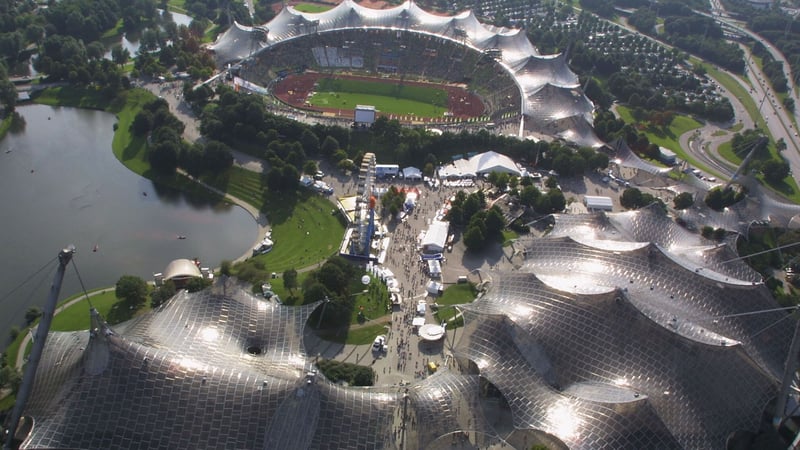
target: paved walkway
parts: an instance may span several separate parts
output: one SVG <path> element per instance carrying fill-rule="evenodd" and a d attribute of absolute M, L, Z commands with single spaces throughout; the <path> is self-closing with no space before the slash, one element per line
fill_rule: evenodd
<path fill-rule="evenodd" d="M 400 187 L 416 187 L 420 193 L 418 202 L 412 213 L 402 222 L 383 217 L 389 231 L 390 245 L 384 267 L 390 268 L 401 285 L 401 294 L 404 300 L 400 307 L 395 307 L 391 315 L 363 325 L 385 324 L 388 352 L 373 352 L 371 344 L 359 345 L 348 345 L 324 340 L 318 337 L 310 327 L 305 328 L 304 344 L 307 355 L 373 367 L 376 374 L 376 385 L 397 386 L 428 376 L 427 363 L 433 362 L 441 366 L 448 358 L 449 350 L 461 330 L 449 330 L 441 341 L 433 342 L 424 342 L 417 336 L 411 323 L 413 318 L 419 317 L 416 312 L 417 301 L 425 299 L 431 305 L 436 299 L 426 293 L 426 284 L 430 279 L 425 273 L 416 247 L 418 235 L 426 229 L 446 200 L 461 188 L 441 187 L 437 189 L 427 187 L 422 183 L 408 183 L 401 180 L 389 182 L 377 182 L 376 187 L 387 187 L 391 184 Z M 510 268 L 513 249 L 496 247 L 477 254 L 466 253 L 462 242 L 457 241 L 452 252 L 445 253 L 446 259 L 443 265 L 441 281 L 446 285 L 455 284 L 459 276 L 468 274 L 475 269 Z M 323 163 L 320 169 L 329 174 L 324 177 L 324 181 L 333 187 L 337 196 L 353 195 L 356 190 L 356 177 L 341 175 L 339 171 Z M 425 315 L 426 323 L 437 323 L 431 308 L 427 308 Z"/>

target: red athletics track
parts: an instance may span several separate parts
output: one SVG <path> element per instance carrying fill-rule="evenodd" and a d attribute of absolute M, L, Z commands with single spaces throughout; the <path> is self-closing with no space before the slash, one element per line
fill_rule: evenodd
<path fill-rule="evenodd" d="M 332 75 L 313 72 L 305 72 L 307 73 L 290 75 L 276 84 L 273 90 L 274 95 L 285 103 L 298 108 L 328 113 L 332 113 L 341 117 L 352 117 L 353 113 L 350 109 L 345 111 L 335 108 L 327 108 L 307 105 L 306 101 L 315 84 L 319 78 L 329 77 Z M 409 81 L 403 81 L 402 84 L 431 87 L 444 90 L 448 93 L 448 111 L 453 114 L 449 119 L 460 121 L 468 118 L 480 116 L 485 110 L 480 98 L 460 87 L 452 85 Z M 395 84 L 400 81 L 395 78 L 370 77 L 341 74 L 333 75 L 338 79 L 349 79 Z M 414 118 L 408 117 L 409 121 L 422 122 L 440 122 L 449 118 Z M 401 119 L 395 115 L 392 117 Z"/>

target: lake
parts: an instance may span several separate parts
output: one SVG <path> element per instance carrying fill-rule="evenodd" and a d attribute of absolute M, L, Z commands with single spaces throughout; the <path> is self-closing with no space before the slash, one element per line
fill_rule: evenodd
<path fill-rule="evenodd" d="M 77 247 L 75 265 L 87 289 L 114 285 L 121 275 L 131 274 L 151 282 L 153 273 L 162 271 L 172 259 L 198 257 L 204 267 L 217 267 L 223 259 L 234 259 L 250 251 L 257 237 L 257 223 L 243 208 L 226 204 L 212 204 L 160 186 L 128 170 L 114 157 L 111 147 L 115 117 L 105 112 L 39 105 L 29 105 L 17 108 L 26 121 L 25 131 L 15 134 L 9 133 L 0 143 L 0 202 L 2 227 L 0 237 L 0 333 L 23 321 L 25 311 L 31 305 L 42 306 L 46 299 L 56 264 L 51 262 L 66 245 L 73 244 Z M 81 290 L 74 267 L 68 267 L 60 300 Z"/>

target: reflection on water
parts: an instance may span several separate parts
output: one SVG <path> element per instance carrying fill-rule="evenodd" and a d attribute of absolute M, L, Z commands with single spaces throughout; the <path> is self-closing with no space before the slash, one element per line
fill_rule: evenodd
<path fill-rule="evenodd" d="M 76 245 L 75 263 L 87 288 L 113 285 L 121 275 L 131 274 L 151 281 L 153 272 L 161 272 L 172 259 L 198 257 L 204 266 L 215 267 L 224 259 L 234 259 L 248 252 L 256 239 L 257 227 L 252 217 L 242 208 L 210 201 L 206 196 L 190 195 L 152 183 L 128 170 L 112 155 L 111 144 L 115 119 L 113 115 L 101 112 L 35 105 L 17 108 L 26 125 L 21 133 L 7 135 L 0 143 L 0 198 L 2 225 L 0 244 L 4 258 L 0 258 L 0 334 L 20 321 L 29 305 L 43 305 L 52 277 L 52 270 L 48 269 L 31 277 L 39 269 L 54 259 L 60 249 L 70 243 Z M 71 267 L 65 279 L 61 298 L 77 293 L 81 288 Z M 186 236 L 185 240 L 176 239 L 180 235 Z"/>
<path fill-rule="evenodd" d="M 135 57 L 138 53 L 140 46 L 141 30 L 127 30 L 122 36 L 119 41 L 114 41 L 106 42 L 108 49 L 104 56 L 105 59 L 111 59 L 111 49 L 116 45 L 120 45 L 130 53 L 131 57 Z M 192 20 L 190 16 L 181 13 L 158 10 L 162 15 L 162 20 L 166 21 L 168 20 L 173 22 L 179 26 L 183 25 L 188 27 Z"/>
<path fill-rule="evenodd" d="M 9 132 L 13 134 L 18 134 L 24 132 L 26 127 L 26 122 L 24 117 L 17 111 L 12 114 L 11 123 L 9 128 Z"/>

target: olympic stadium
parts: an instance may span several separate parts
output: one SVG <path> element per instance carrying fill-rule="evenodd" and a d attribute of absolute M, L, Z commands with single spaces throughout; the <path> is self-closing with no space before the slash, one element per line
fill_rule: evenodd
<path fill-rule="evenodd" d="M 452 362 L 429 377 L 402 386 L 342 387 L 326 380 L 304 349 L 304 327 L 316 304 L 292 308 L 254 296 L 230 279 L 220 279 L 208 290 L 190 294 L 183 291 L 152 312 L 112 329 L 95 313 L 91 332 L 51 333 L 25 413 L 28 434 L 21 448 L 129 449 L 134 448 L 410 448 L 528 448 L 537 442 L 552 448 L 598 449 L 725 448 L 730 435 L 758 430 L 775 396 L 795 323 L 776 304 L 758 274 L 741 262 L 729 247 L 688 232 L 658 210 L 647 208 L 633 212 L 551 216 L 551 226 L 545 236 L 522 239 L 514 243 L 513 271 L 478 273 L 482 291 L 474 302 L 460 307 L 466 322 L 446 345 Z"/>
<path fill-rule="evenodd" d="M 218 278 L 212 287 L 194 294 L 182 291 L 155 310 L 112 328 L 94 311 L 91 331 L 50 333 L 18 434 L 22 448 L 141 449 L 205 448 L 282 449 L 368 448 L 383 449 L 508 448 L 528 449 L 538 443 L 552 449 L 725 449 L 733 437 L 757 432 L 772 415 L 796 320 L 776 304 L 760 276 L 740 260 L 730 246 L 690 233 L 654 207 L 629 212 L 548 216 L 547 227 L 513 243 L 512 270 L 479 272 L 471 276 L 481 289 L 476 301 L 458 307 L 465 323 L 446 337 L 447 364 L 430 376 L 400 385 L 349 387 L 330 382 L 317 370 L 316 357 L 307 350 L 307 320 L 322 302 L 293 308 L 256 296 L 232 278 Z M 403 35 L 421 35 L 424 40 L 400 45 L 422 45 L 443 56 L 462 48 L 461 63 L 419 65 L 442 80 L 463 78 L 463 65 L 478 61 L 489 51 L 518 94 L 514 104 L 526 130 L 552 127 L 558 137 L 593 140 L 588 113 L 536 100 L 580 92 L 570 78 L 562 57 L 541 57 L 519 32 L 481 26 L 469 12 L 450 18 L 430 15 L 410 2 L 391 10 L 372 11 L 348 1 L 324 14 L 300 14 L 288 7 L 264 28 L 233 27 L 214 45 L 218 57 L 232 61 L 249 59 L 249 72 L 271 77 L 270 72 L 311 61 L 353 65 L 354 56 L 386 66 L 397 62 L 384 54 L 385 43 Z M 345 52 L 343 44 L 365 34 L 382 43 L 379 54 Z M 732 211 L 711 219 L 741 233 L 743 212 Z M 336 51 L 298 52 L 312 40 L 329 39 Z M 622 163 L 648 173 L 656 170 L 637 159 L 623 156 Z M 504 114 L 508 104 L 497 102 L 494 114 Z M 524 67 L 537 67 L 533 76 L 521 74 Z M 542 82 L 537 91 L 532 88 L 532 78 Z M 488 73 L 471 73 L 481 80 Z"/>
<path fill-rule="evenodd" d="M 344 71 L 403 79 L 414 77 L 466 85 L 468 89 L 479 93 L 485 109 L 483 115 L 495 121 L 518 124 L 519 136 L 535 134 L 557 137 L 581 145 L 597 147 L 603 144 L 592 131 L 593 105 L 582 92 L 577 75 L 568 68 L 565 54 L 541 55 L 521 29 L 511 29 L 482 24 L 471 11 L 452 16 L 440 16 L 424 11 L 411 0 L 390 9 L 375 10 L 361 6 L 350 0 L 346 0 L 332 9 L 319 13 L 302 13 L 287 5 L 272 21 L 260 26 L 250 27 L 234 24 L 209 47 L 221 64 L 241 63 L 243 76 L 250 82 L 265 86 L 289 74 L 312 69 L 327 73 Z"/>

